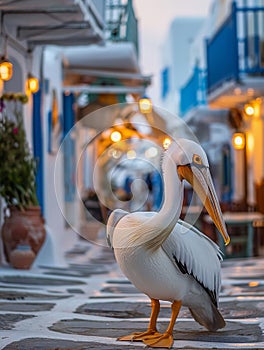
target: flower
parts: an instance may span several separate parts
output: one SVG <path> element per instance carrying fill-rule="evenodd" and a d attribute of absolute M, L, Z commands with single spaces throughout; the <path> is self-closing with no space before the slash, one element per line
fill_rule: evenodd
<path fill-rule="evenodd" d="M 23 123 L 22 110 L 22 104 L 25 103 L 27 96 L 20 93 L 5 93 L 0 99 L 0 157 L 1 161 L 0 174 L 0 196 L 2 196 L 8 207 L 15 206 L 21 210 L 33 205 L 38 205 L 36 194 L 36 162 L 29 148 Z M 4 107 L 4 99 L 6 102 Z"/>
<path fill-rule="evenodd" d="M 0 112 L 2 112 L 4 110 L 5 106 L 3 99 L 0 99 Z"/>

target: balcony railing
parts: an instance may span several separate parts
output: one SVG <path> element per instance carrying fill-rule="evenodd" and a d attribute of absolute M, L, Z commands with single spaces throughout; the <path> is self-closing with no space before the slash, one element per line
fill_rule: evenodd
<path fill-rule="evenodd" d="M 242 74 L 246 74 L 255 76 L 264 73 L 264 7 L 238 7 L 233 3 L 232 8 L 232 12 L 215 34 L 206 44 L 207 48 L 207 88 L 209 93 L 226 82 L 233 80 L 238 81 Z"/>
<path fill-rule="evenodd" d="M 138 26 L 137 19 L 134 12 L 132 0 L 123 1 L 121 0 L 107 0 L 106 3 L 106 39 L 111 41 L 120 42 L 133 42 L 138 54 Z"/>
<path fill-rule="evenodd" d="M 185 115 L 189 110 L 198 106 L 205 105 L 206 103 L 206 76 L 205 71 L 196 66 L 194 70 L 193 74 L 184 87 L 180 91 L 180 114 Z"/>

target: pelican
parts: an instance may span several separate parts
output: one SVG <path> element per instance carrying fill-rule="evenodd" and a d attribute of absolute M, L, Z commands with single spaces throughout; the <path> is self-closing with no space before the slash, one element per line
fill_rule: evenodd
<path fill-rule="evenodd" d="M 215 331 L 225 326 L 225 322 L 218 309 L 218 302 L 221 280 L 220 273 L 221 251 L 215 243 L 193 226 L 179 219 L 183 202 L 184 179 L 190 183 L 204 204 L 213 221 L 221 234 L 226 244 L 230 241 L 210 174 L 207 156 L 201 146 L 193 141 L 185 139 L 181 139 L 173 142 L 163 156 L 162 167 L 164 186 L 164 198 L 162 206 L 159 212 L 137 212 L 129 213 L 120 209 L 114 210 L 109 217 L 107 224 L 107 239 L 110 245 L 114 250 L 115 257 L 122 271 L 138 290 L 147 295 L 151 300 L 152 309 L 149 324 L 147 330 L 143 332 L 130 334 L 116 339 L 122 341 L 142 341 L 150 347 L 157 348 L 163 347 L 171 348 L 173 344 L 173 328 L 182 305 L 187 306 L 195 320 L 210 331 Z M 171 318 L 167 329 L 163 335 L 157 331 L 157 320 L 160 308 L 160 300 L 171 302 Z"/>

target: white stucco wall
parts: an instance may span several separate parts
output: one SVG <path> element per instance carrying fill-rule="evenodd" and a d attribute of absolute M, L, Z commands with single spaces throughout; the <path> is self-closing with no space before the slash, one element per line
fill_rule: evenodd
<path fill-rule="evenodd" d="M 43 106 L 44 132 L 43 136 L 44 166 L 44 197 L 45 209 L 44 214 L 46 223 L 49 229 L 56 250 L 55 259 L 56 264 L 64 264 L 64 259 L 63 255 L 66 249 L 72 247 L 76 237 L 74 233 L 70 230 L 67 230 L 67 225 L 62 213 L 59 203 L 64 203 L 64 178 L 63 157 L 58 158 L 56 166 L 57 167 L 56 176 L 59 177 L 55 187 L 54 180 L 54 175 L 56 159 L 57 156 L 56 147 L 53 153 L 49 153 L 48 148 L 49 128 L 48 115 L 52 107 L 52 90 L 56 91 L 59 115 L 62 115 L 63 111 L 62 100 L 62 59 L 61 48 L 58 48 L 50 46 L 45 48 L 43 59 L 44 90 L 43 99 Z"/>
<path fill-rule="evenodd" d="M 191 61 L 192 57 L 191 46 L 205 19 L 201 18 L 175 18 L 171 25 L 167 36 L 162 47 L 161 53 L 162 69 L 169 67 L 169 92 L 166 97 L 161 103 L 161 106 L 165 108 L 170 112 L 176 114 L 178 113 L 179 97 L 179 89 L 182 87 L 189 77 L 192 71 Z"/>

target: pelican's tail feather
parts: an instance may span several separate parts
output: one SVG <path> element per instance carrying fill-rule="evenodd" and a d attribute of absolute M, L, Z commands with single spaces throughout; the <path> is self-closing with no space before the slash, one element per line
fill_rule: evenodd
<path fill-rule="evenodd" d="M 208 329 L 210 331 L 215 331 L 219 329 L 224 328 L 226 324 L 221 314 L 214 304 L 211 302 L 206 309 L 204 308 L 199 307 L 195 307 L 189 308 L 190 311 L 192 315 L 196 322 Z"/>

